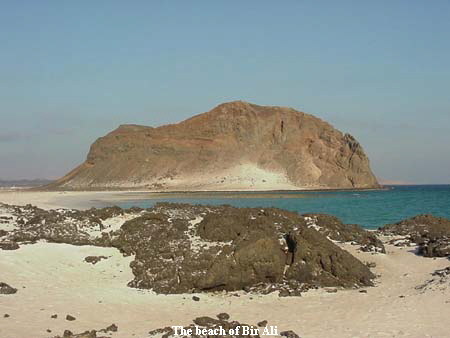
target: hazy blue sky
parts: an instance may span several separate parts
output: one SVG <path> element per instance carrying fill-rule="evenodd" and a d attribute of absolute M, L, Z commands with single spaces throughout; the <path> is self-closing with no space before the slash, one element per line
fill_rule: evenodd
<path fill-rule="evenodd" d="M 371 159 L 377 177 L 421 183 L 450 183 L 450 1 L 389 0 L 385 1 L 272 1 L 175 1 L 88 1 L 0 0 L 0 178 L 59 177 L 83 161 L 93 140 L 124 123 L 134 123 L 154 126 L 179 121 L 196 113 L 209 110 L 221 102 L 241 99 L 258 104 L 290 106 L 319 116 L 345 132 L 350 132 L 360 141 Z"/>

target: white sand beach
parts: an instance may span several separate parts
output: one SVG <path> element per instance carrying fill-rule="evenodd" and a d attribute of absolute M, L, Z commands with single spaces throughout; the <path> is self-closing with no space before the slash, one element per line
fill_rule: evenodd
<path fill-rule="evenodd" d="M 45 209 L 69 208 L 86 209 L 95 206 L 97 201 L 105 202 L 106 200 L 116 198 L 125 198 L 126 193 L 122 192 L 104 191 L 72 191 L 68 192 L 64 191 L 34 191 L 22 189 L 12 190 L 8 190 L 0 190 L 0 202 L 13 205 L 23 205 L 30 204 Z"/>
<path fill-rule="evenodd" d="M 447 258 L 423 258 L 414 254 L 412 248 L 399 248 L 386 244 L 387 255 L 358 252 L 354 246 L 342 245 L 363 262 L 374 262 L 377 266 L 372 270 L 379 276 L 374 287 L 366 288 L 367 293 L 362 293 L 358 290 L 350 290 L 331 293 L 323 289 L 304 293 L 302 297 L 291 297 L 281 298 L 274 294 L 264 296 L 235 293 L 198 294 L 200 301 L 192 301 L 192 294 L 178 295 L 157 295 L 150 291 L 132 289 L 126 285 L 133 277 L 129 264 L 133 257 L 123 257 L 117 249 L 40 242 L 29 245 L 22 245 L 20 249 L 11 251 L 0 250 L 0 280 L 19 289 L 15 295 L 0 295 L 0 338 L 49 337 L 61 333 L 66 329 L 76 332 L 92 329 L 100 329 L 114 323 L 120 328 L 112 337 L 146 337 L 149 330 L 170 325 L 188 325 L 198 316 L 214 316 L 221 312 L 229 313 L 232 319 L 251 324 L 265 320 L 283 330 L 293 330 L 303 338 L 409 337 L 413 338 L 434 337 L 448 337 L 450 324 L 450 287 L 447 283 L 444 287 L 422 290 L 415 288 L 431 278 L 430 273 L 450 265 Z M 9 193 L 3 191 L 0 195 L 0 202 L 15 204 L 34 204 L 45 208 L 81 206 L 83 200 L 92 200 L 113 194 L 108 192 L 96 193 L 91 192 L 57 193 L 25 192 Z M 109 257 L 94 265 L 84 262 L 84 258 L 90 255 L 101 255 Z M 65 319 L 68 313 L 77 319 L 70 322 Z M 3 314 L 9 314 L 10 318 L 3 318 Z M 55 314 L 59 315 L 57 319 L 50 318 Z"/>

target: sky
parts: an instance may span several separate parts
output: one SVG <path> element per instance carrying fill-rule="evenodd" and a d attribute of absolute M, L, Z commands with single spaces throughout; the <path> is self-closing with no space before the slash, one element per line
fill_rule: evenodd
<path fill-rule="evenodd" d="M 177 122 L 227 101 L 242 100 L 262 105 L 288 106 L 316 115 L 357 138 L 370 158 L 373 171 L 380 179 L 421 183 L 450 183 L 450 1 L 434 0 L 341 1 L 301 0 L 195 1 L 142 1 L 86 0 L 70 1 L 0 0 L 0 179 L 38 178 L 58 178 L 85 160 L 91 142 L 122 124 L 130 123 L 154 126 Z"/>

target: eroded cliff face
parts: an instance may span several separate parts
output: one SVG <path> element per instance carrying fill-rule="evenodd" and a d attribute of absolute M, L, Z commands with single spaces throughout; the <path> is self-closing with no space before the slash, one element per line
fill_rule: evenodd
<path fill-rule="evenodd" d="M 239 101 L 221 104 L 212 110 L 181 122 L 156 128 L 133 125 L 123 125 L 95 142 L 92 146 L 85 162 L 50 187 L 68 189 L 105 188 L 145 188 L 157 190 L 260 190 L 283 189 L 370 188 L 378 187 L 378 183 L 370 168 L 369 161 L 359 143 L 350 135 L 342 133 L 320 119 L 308 114 L 284 107 L 261 106 Z"/>

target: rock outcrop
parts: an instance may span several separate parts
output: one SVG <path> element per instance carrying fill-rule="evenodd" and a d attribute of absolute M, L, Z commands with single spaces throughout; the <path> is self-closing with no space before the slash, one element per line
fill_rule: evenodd
<path fill-rule="evenodd" d="M 222 104 L 207 113 L 200 114 L 179 123 L 155 128 L 135 125 L 124 125 L 96 141 L 92 146 L 85 162 L 68 174 L 47 187 L 51 189 L 104 189 L 137 188 L 156 190 L 260 190 L 354 188 L 375 188 L 379 186 L 370 168 L 369 161 L 361 146 L 351 135 L 342 133 L 320 119 L 308 114 L 284 107 L 261 106 L 239 101 Z"/>
<path fill-rule="evenodd" d="M 112 239 L 112 245 L 118 247 L 127 254 L 135 254 L 135 260 L 131 265 L 135 278 L 129 285 L 140 288 L 150 288 L 161 293 L 177 293 L 228 290 L 229 291 L 246 289 L 259 286 L 262 291 L 269 289 L 283 291 L 287 289 L 293 292 L 305 285 L 314 286 L 335 286 L 348 287 L 372 285 L 371 279 L 375 277 L 366 266 L 346 251 L 340 248 L 314 229 L 308 227 L 303 217 L 293 213 L 277 209 L 236 208 L 229 206 L 198 206 L 167 204 L 162 203 L 157 205 L 152 213 L 147 213 L 123 224 L 120 235 Z M 154 244 L 148 245 L 151 240 Z"/>
<path fill-rule="evenodd" d="M 313 228 L 332 240 L 343 243 L 349 243 L 360 246 L 361 251 L 367 252 L 386 253 L 385 248 L 381 240 L 377 237 L 375 233 L 364 229 L 357 225 L 351 224 L 345 224 L 336 217 L 324 214 L 304 214 L 304 216 L 308 226 Z"/>
<path fill-rule="evenodd" d="M 418 253 L 426 257 L 441 257 L 450 256 L 450 220 L 444 218 L 436 217 L 432 215 L 420 215 L 418 216 L 404 220 L 395 224 L 387 225 L 379 229 L 380 233 L 387 235 L 401 236 L 404 238 L 398 239 L 394 239 L 398 245 L 407 245 L 413 243 L 418 245 Z"/>
<path fill-rule="evenodd" d="M 125 255 L 135 255 L 131 265 L 134 279 L 128 283 L 132 287 L 150 289 L 163 294 L 240 290 L 262 293 L 278 292 L 280 296 L 297 296 L 309 288 L 326 286 L 349 288 L 372 285 L 374 276 L 367 266 L 334 243 L 309 223 L 310 218 L 279 209 L 239 208 L 228 206 L 207 206 L 180 204 L 161 203 L 150 209 L 131 209 L 109 208 L 83 211 L 60 209 L 47 211 L 32 206 L 16 207 L 3 205 L 17 221 L 15 228 L 4 236 L 10 242 L 21 244 L 42 240 L 79 245 L 92 245 L 118 248 Z M 322 228 L 328 223 L 321 221 Z"/>

